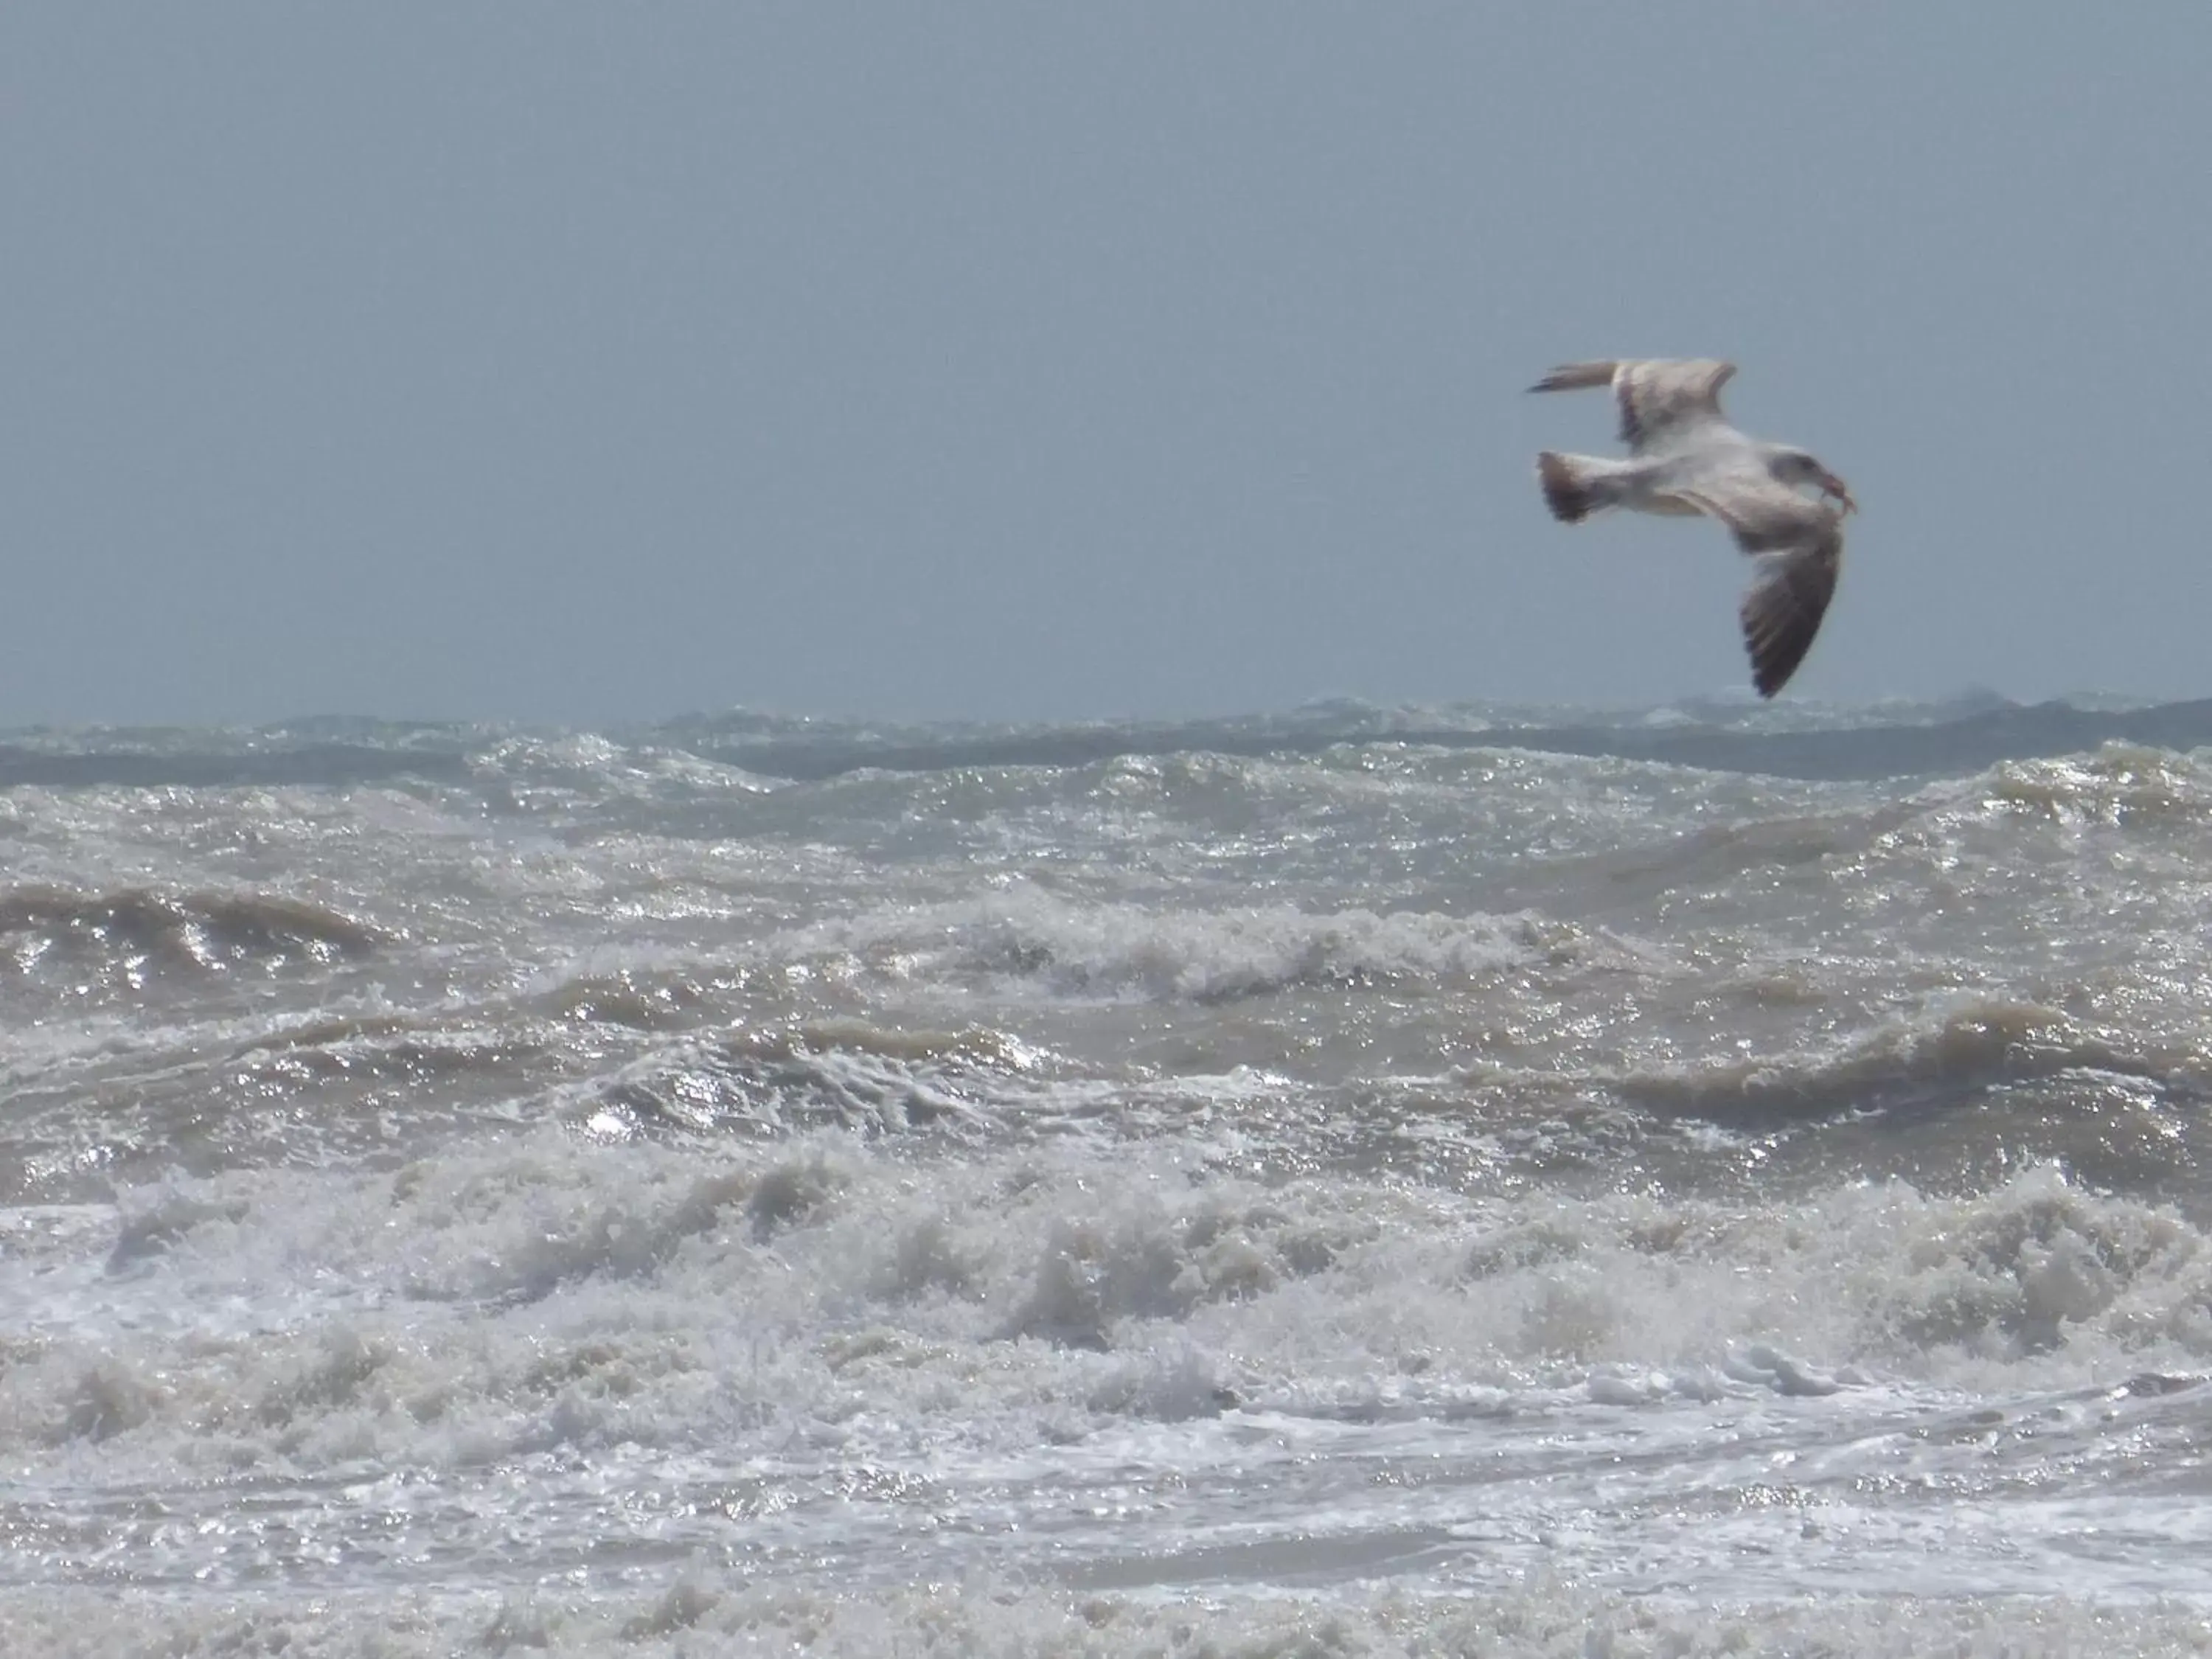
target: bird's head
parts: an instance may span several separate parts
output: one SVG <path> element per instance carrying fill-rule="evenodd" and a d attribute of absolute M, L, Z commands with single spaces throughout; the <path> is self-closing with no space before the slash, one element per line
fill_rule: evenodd
<path fill-rule="evenodd" d="M 1767 462 L 1771 477 L 1790 487 L 1811 486 L 1838 504 L 1843 513 L 1856 511 L 1856 503 L 1844 483 L 1806 451 L 1777 445 L 1768 451 Z"/>

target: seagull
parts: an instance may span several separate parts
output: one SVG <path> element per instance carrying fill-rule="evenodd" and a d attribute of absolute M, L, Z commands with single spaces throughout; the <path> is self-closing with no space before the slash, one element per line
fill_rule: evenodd
<path fill-rule="evenodd" d="M 1611 507 L 1662 514 L 1711 516 L 1726 526 L 1754 568 L 1739 611 L 1755 690 L 1769 699 L 1784 686 L 1808 651 L 1835 589 L 1843 545 L 1842 519 L 1856 506 L 1844 483 L 1802 448 L 1752 439 L 1728 423 L 1717 395 L 1736 370 L 1731 362 L 1697 359 L 1594 361 L 1562 365 L 1529 388 L 1535 392 L 1611 386 L 1620 410 L 1620 435 L 1631 454 L 1626 461 L 1542 451 L 1536 467 L 1545 500 L 1555 518 L 1571 524 Z M 1807 485 L 1820 493 L 1818 500 L 1800 492 Z"/>

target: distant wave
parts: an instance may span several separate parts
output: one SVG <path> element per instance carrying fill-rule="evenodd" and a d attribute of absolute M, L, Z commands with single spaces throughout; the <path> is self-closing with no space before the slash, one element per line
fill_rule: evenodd
<path fill-rule="evenodd" d="M 1978 693 L 1945 703 L 1835 708 L 1705 704 L 1630 712 L 1477 704 L 1401 709 L 1336 702 L 1279 714 L 1197 720 L 1035 726 L 875 726 L 782 719 L 739 713 L 610 731 L 606 764 L 634 763 L 639 757 L 688 757 L 763 778 L 807 783 L 865 770 L 915 773 L 969 769 L 1080 766 L 1122 757 L 1207 753 L 1239 757 L 1292 757 L 1364 744 L 1524 750 L 1808 780 L 1961 775 L 2005 762 L 2088 752 L 2111 743 L 2181 750 L 2212 746 L 2212 698 L 2136 708 L 2062 701 L 2023 706 Z M 0 746 L 0 787 L 341 787 L 404 781 L 496 787 L 519 760 L 515 728 L 331 720 L 251 730 L 28 732 Z"/>
<path fill-rule="evenodd" d="M 763 776 L 811 781 L 866 769 L 896 771 L 1084 764 L 1127 756 L 1163 756 L 1196 750 L 1252 757 L 1311 754 L 1345 745 L 1382 744 L 1459 749 L 1506 749 L 1636 761 L 1807 780 L 1844 780 L 1967 774 L 2002 762 L 2084 752 L 2113 742 L 2183 750 L 2212 744 L 2212 699 L 2137 708 L 2093 709 L 2065 702 L 1988 707 L 1934 719 L 1899 719 L 1779 730 L 1663 712 L 1631 724 L 1595 719 L 1486 722 L 1472 712 L 1462 720 L 1420 720 L 1376 710 L 1308 721 L 1252 720 L 1048 728 L 943 735 L 823 732 L 721 739 L 696 735 L 688 747 Z"/>
<path fill-rule="evenodd" d="M 465 784 L 472 773 L 465 750 L 276 740 L 255 747 L 192 745 L 196 733 L 178 732 L 159 745 L 91 734 L 84 748 L 19 744 L 0 745 L 0 788 L 21 787 L 159 788 L 163 787 L 347 787 L 404 778 Z"/>

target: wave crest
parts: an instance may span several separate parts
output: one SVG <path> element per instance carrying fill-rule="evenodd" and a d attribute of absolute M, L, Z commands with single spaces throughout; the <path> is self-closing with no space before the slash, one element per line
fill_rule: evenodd
<path fill-rule="evenodd" d="M 257 969 L 271 971 L 304 963 L 319 964 L 368 955 L 386 939 L 381 931 L 356 918 L 306 900 L 254 892 L 164 892 L 140 887 L 88 893 L 47 886 L 24 886 L 0 892 L 0 975 L 31 980 L 58 971 L 77 981 L 143 982 L 149 975 Z"/>
<path fill-rule="evenodd" d="M 1623 1097 L 1662 1109 L 1715 1119 L 1744 1116 L 1767 1121 L 1778 1114 L 1819 1115 L 1845 1110 L 1932 1103 L 2005 1084 L 2044 1080 L 2071 1072 L 2097 1072 L 2168 1082 L 2193 1069 L 2188 1054 L 2130 1048 L 2122 1037 L 2089 1027 L 2056 1009 L 2021 1001 L 1972 996 L 1917 1016 L 1890 1021 L 1827 1050 L 1774 1057 L 1744 1057 L 1690 1067 L 1638 1069 L 1612 1079 Z"/>

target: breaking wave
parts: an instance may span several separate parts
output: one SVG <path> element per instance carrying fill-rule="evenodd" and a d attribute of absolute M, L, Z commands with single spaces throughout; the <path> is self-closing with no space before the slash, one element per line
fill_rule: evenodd
<path fill-rule="evenodd" d="M 979 903 L 964 902 L 839 925 L 811 940 L 817 949 L 841 945 L 865 967 L 891 975 L 959 983 L 993 981 L 1030 983 L 1061 997 L 1226 1003 L 1298 988 L 1341 988 L 1462 983 L 1512 969 L 1600 966 L 1646 969 L 1656 960 L 1631 941 L 1529 913 L 1504 915 L 1353 909 L 1312 912 L 1282 904 L 1199 912 L 1125 902 L 1079 903 L 1033 892 Z"/>
<path fill-rule="evenodd" d="M 948 1032 L 884 1030 L 854 1022 L 822 1022 L 720 1038 L 687 1041 L 655 1052 L 591 1085 L 565 1114 L 594 1135 L 615 1139 L 662 1130 L 734 1132 L 767 1137 L 828 1127 L 872 1133 L 982 1127 L 1000 1108 L 1031 1095 L 1021 1080 L 1044 1063 L 1039 1055 L 1004 1034 L 982 1029 Z"/>

